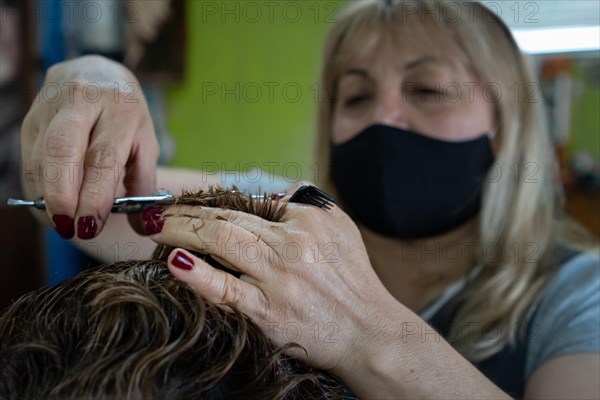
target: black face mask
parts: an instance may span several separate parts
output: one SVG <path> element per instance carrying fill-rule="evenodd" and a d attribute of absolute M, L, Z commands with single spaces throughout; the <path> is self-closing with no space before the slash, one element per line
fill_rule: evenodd
<path fill-rule="evenodd" d="M 494 159 L 489 138 L 487 134 L 471 140 L 454 142 L 435 139 L 413 132 L 389 126 L 376 124 L 369 127 L 348 141 L 331 147 L 331 173 L 335 187 L 346 210 L 353 218 L 375 232 L 389 236 L 408 239 L 428 237 L 442 234 L 462 225 L 479 211 L 485 177 Z"/>

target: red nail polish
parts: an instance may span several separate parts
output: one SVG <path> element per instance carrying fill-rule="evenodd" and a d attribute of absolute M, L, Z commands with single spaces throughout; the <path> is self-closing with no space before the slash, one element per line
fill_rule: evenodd
<path fill-rule="evenodd" d="M 154 220 L 146 221 L 145 226 L 145 230 L 148 235 L 151 235 L 156 234 L 161 232 L 164 226 L 164 220 L 158 219 L 160 220 Z"/>
<path fill-rule="evenodd" d="M 52 219 L 56 228 L 56 230 L 62 238 L 67 239 L 71 239 L 74 235 L 74 219 L 66 215 L 53 215 Z"/>
<path fill-rule="evenodd" d="M 177 251 L 174 258 L 173 258 L 172 262 L 175 267 L 185 270 L 192 270 L 194 265 L 194 263 L 192 259 L 184 253 L 180 251 Z"/>
<path fill-rule="evenodd" d="M 86 216 L 84 217 L 80 217 L 78 221 L 77 230 L 77 234 L 80 239 L 90 239 L 94 237 L 96 233 L 97 229 L 97 225 L 95 217 L 91 216 Z"/>
<path fill-rule="evenodd" d="M 142 217 L 145 222 L 160 220 L 163 212 L 164 212 L 164 208 L 162 207 L 155 206 L 147 208 L 142 212 Z"/>

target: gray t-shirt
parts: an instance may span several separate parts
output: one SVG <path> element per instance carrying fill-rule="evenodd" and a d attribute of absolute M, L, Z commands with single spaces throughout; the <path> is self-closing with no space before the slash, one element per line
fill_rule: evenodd
<path fill-rule="evenodd" d="M 600 257 L 598 253 L 588 252 L 579 255 L 565 263 L 554 278 L 541 293 L 537 310 L 533 316 L 525 367 L 525 379 L 528 380 L 533 372 L 543 364 L 557 357 L 581 353 L 600 352 Z"/>
<path fill-rule="evenodd" d="M 560 267 L 556 275 L 547 285 L 540 295 L 535 313 L 532 318 L 529 333 L 525 366 L 525 382 L 529 379 L 534 371 L 544 363 L 560 356 L 600 351 L 600 254 L 592 252 L 586 252 L 575 256 Z M 469 278 L 477 274 L 481 269 L 475 268 L 470 276 L 451 284 L 440 297 L 419 312 L 420 317 L 428 321 L 462 289 Z"/>

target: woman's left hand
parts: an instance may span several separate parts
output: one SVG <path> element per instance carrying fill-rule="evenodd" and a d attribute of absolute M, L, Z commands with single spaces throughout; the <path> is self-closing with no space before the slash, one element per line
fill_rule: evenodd
<path fill-rule="evenodd" d="M 294 341 L 304 347 L 306 354 L 296 349 L 291 355 L 304 359 L 315 366 L 344 376 L 366 357 L 367 344 L 372 345 L 388 313 L 399 306 L 383 285 L 372 268 L 358 229 L 351 219 L 337 206 L 328 211 L 315 207 L 289 202 L 282 222 L 271 222 L 256 216 L 236 211 L 214 208 L 183 206 L 169 206 L 162 215 L 164 225 L 161 232 L 152 236 L 156 242 L 209 254 L 226 266 L 241 273 L 240 278 L 212 267 L 207 263 L 184 250 L 175 249 L 169 257 L 169 268 L 176 277 L 190 284 L 206 299 L 213 302 L 232 304 L 251 317 L 278 346 Z"/>
<path fill-rule="evenodd" d="M 373 271 L 358 228 L 338 206 L 329 211 L 297 203 L 289 203 L 281 222 L 270 222 L 254 215 L 224 209 L 188 206 L 170 206 L 162 212 L 148 210 L 144 215 L 147 222 L 163 230 L 150 237 L 157 242 L 209 254 L 224 265 L 241 273 L 240 278 L 215 268 L 184 250 L 175 249 L 168 258 L 170 271 L 178 278 L 188 283 L 210 302 L 232 304 L 251 317 L 278 347 L 294 341 L 307 350 L 291 349 L 288 355 L 303 359 L 316 367 L 329 370 L 343 380 L 357 396 L 387 398 L 508 398 L 470 363 L 457 353 L 416 315 L 394 299 Z M 418 331 L 406 331 L 406 326 L 417 327 Z"/>

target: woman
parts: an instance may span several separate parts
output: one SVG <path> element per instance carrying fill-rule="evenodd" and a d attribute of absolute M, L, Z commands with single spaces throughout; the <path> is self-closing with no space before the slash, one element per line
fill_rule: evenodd
<path fill-rule="evenodd" d="M 573 251 L 573 244 L 580 245 L 568 223 L 556 219 L 558 207 L 550 144 L 542 126 L 538 103 L 525 95 L 533 79 L 507 28 L 480 4 L 445 2 L 398 2 L 362 1 L 351 4 L 331 31 L 326 45 L 319 116 L 320 160 L 330 164 L 334 191 L 359 227 L 338 207 L 330 211 L 290 203 L 283 220 L 276 224 L 239 212 L 209 209 L 152 210 L 144 219 L 153 220 L 152 239 L 159 243 L 209 253 L 241 273 L 239 278 L 215 269 L 185 250 L 168 257 L 173 275 L 189 283 L 209 301 L 232 303 L 253 318 L 278 345 L 294 340 L 306 349 L 309 363 L 338 375 L 359 397 L 417 398 L 598 397 L 598 255 Z M 133 110 L 81 105 L 76 118 L 66 105 L 53 117 L 35 105 L 26 122 L 24 152 L 29 160 L 76 159 L 109 160 L 140 166 L 128 188 L 132 195 L 149 191 L 156 146 L 147 140 L 143 103 Z M 30 195 L 50 198 L 48 212 L 60 232 L 73 236 L 73 215 L 81 237 L 94 237 L 107 219 L 111 198 L 100 193 L 101 184 L 112 194 L 113 182 L 90 183 L 84 179 L 81 188 L 67 182 L 27 184 Z M 78 78 L 73 64 L 49 72 L 54 79 Z M 111 115 L 116 122 L 128 111 L 138 117 L 125 129 L 101 116 Z M 193 214 L 205 223 L 199 228 L 189 219 L 169 218 L 173 213 Z M 111 136 L 128 145 L 116 149 L 108 144 Z M 131 78 L 116 65 L 110 73 Z M 143 148 L 154 150 L 147 159 Z M 443 339 L 425 320 L 445 335 Z M 76 137 L 76 146 L 64 144 Z"/>

